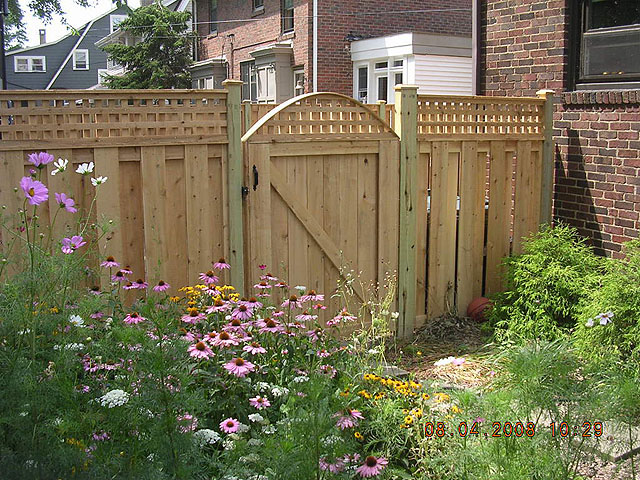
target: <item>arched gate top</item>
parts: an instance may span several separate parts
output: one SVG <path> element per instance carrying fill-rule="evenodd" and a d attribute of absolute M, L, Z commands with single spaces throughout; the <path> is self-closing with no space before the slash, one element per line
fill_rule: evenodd
<path fill-rule="evenodd" d="M 373 111 L 361 102 L 342 94 L 323 92 L 306 94 L 290 99 L 268 113 L 255 123 L 242 138 L 242 142 L 255 141 L 263 142 L 274 141 L 295 141 L 299 139 L 312 140 L 365 140 L 398 138 L 390 126 Z"/>

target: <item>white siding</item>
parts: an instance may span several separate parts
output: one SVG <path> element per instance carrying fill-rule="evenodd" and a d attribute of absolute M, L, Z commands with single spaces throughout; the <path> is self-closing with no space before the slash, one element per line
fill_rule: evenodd
<path fill-rule="evenodd" d="M 472 95 L 472 59 L 468 57 L 438 56 L 433 55 L 415 55 L 415 82 L 419 87 L 418 94 Z"/>

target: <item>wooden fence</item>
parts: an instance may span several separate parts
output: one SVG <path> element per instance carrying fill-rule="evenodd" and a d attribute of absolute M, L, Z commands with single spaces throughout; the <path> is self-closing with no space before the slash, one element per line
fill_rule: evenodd
<path fill-rule="evenodd" d="M 472 297 L 500 290 L 500 260 L 521 247 L 521 237 L 537 229 L 540 222 L 549 222 L 552 174 L 551 95 L 525 99 L 419 96 L 413 86 L 398 86 L 395 105 L 366 105 L 337 94 L 309 94 L 277 106 L 241 104 L 240 82 L 228 80 L 224 90 L 0 92 L 0 202 L 10 213 L 21 207 L 24 198 L 13 190 L 29 169 L 28 153 L 44 150 L 69 161 L 69 169 L 93 160 L 97 173 L 110 179 L 98 187 L 96 203 L 91 209 L 92 220 L 113 219 L 119 228 L 99 241 L 100 256 L 113 255 L 151 283 L 162 278 L 176 287 L 196 282 L 198 274 L 223 255 L 233 265 L 232 276 L 223 279 L 240 289 L 251 289 L 259 273 L 256 266 L 263 262 L 293 285 L 302 284 L 331 295 L 342 265 L 362 273 L 363 281 L 382 281 L 386 273 L 398 271 L 399 336 L 410 337 L 415 327 L 450 310 L 463 312 Z M 51 192 L 70 192 L 87 212 L 94 189 L 86 177 L 68 173 L 47 177 Z M 44 233 L 57 206 L 54 200 L 42 209 L 40 223 Z M 53 232 L 56 239 L 71 229 L 72 217 L 63 212 L 61 225 Z M 362 299 L 366 293 L 356 288 L 356 296 Z M 0 238 L 7 244 L 6 230 Z"/>

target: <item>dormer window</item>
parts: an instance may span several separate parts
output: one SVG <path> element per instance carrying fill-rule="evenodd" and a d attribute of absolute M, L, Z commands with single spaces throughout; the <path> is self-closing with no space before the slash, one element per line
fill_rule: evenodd
<path fill-rule="evenodd" d="M 116 30 L 118 29 L 119 24 L 127 18 L 127 15 L 110 15 L 110 32 L 112 33 Z"/>

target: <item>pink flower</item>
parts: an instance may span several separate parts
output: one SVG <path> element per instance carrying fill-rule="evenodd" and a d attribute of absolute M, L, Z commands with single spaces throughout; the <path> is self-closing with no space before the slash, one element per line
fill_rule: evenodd
<path fill-rule="evenodd" d="M 116 262 L 113 256 L 108 256 L 100 265 L 101 267 L 108 268 L 117 268 L 120 266 L 118 262 Z"/>
<path fill-rule="evenodd" d="M 255 365 L 248 361 L 240 357 L 238 357 L 225 364 L 224 367 L 226 369 L 232 374 L 238 377 L 242 378 L 246 376 L 246 374 L 255 370 Z"/>
<path fill-rule="evenodd" d="M 62 252 L 66 254 L 72 254 L 76 250 L 86 244 L 82 236 L 76 235 L 69 238 L 62 238 Z"/>
<path fill-rule="evenodd" d="M 319 304 L 316 304 L 312 305 L 312 308 L 316 310 L 320 309 L 322 310 L 326 310 L 327 307 L 324 305 L 317 303 Z"/>
<path fill-rule="evenodd" d="M 232 319 L 247 320 L 251 318 L 252 314 L 252 309 L 247 306 L 248 305 L 241 304 L 237 306 L 237 307 L 232 313 L 231 315 Z"/>
<path fill-rule="evenodd" d="M 121 271 L 126 275 L 131 275 L 133 273 L 129 266 L 130 265 L 128 265 L 121 269 Z"/>
<path fill-rule="evenodd" d="M 250 405 L 258 410 L 267 408 L 271 405 L 268 399 L 264 397 L 257 396 L 249 399 Z"/>
<path fill-rule="evenodd" d="M 266 275 L 261 276 L 261 280 L 278 281 L 278 278 L 274 276 L 270 273 L 264 274 Z"/>
<path fill-rule="evenodd" d="M 197 428 L 198 424 L 198 419 L 189 413 L 185 413 L 185 414 L 177 416 L 177 420 L 179 424 L 178 429 L 183 433 L 187 433 L 193 431 Z"/>
<path fill-rule="evenodd" d="M 283 329 L 280 323 L 275 320 L 271 318 L 266 318 L 258 321 L 256 324 L 260 329 L 259 332 L 262 333 L 269 332 L 276 333 L 282 331 Z"/>
<path fill-rule="evenodd" d="M 261 270 L 265 270 L 266 269 L 266 265 L 265 264 L 261 264 L 257 267 Z"/>
<path fill-rule="evenodd" d="M 296 316 L 296 320 L 301 321 L 312 321 L 318 318 L 318 316 L 317 315 L 309 314 L 309 312 L 305 310 L 303 313 Z"/>
<path fill-rule="evenodd" d="M 381 472 L 388 463 L 388 462 L 384 457 L 380 457 L 368 456 L 365 460 L 364 464 L 357 469 L 356 471 L 361 477 L 366 478 L 376 476 Z"/>
<path fill-rule="evenodd" d="M 284 308 L 290 307 L 291 309 L 296 308 L 300 308 L 302 305 L 296 295 L 291 295 L 289 299 L 284 302 L 280 305 Z"/>
<path fill-rule="evenodd" d="M 211 349 L 202 341 L 198 341 L 198 342 L 189 346 L 187 350 L 189 352 L 190 356 L 195 358 L 202 359 L 206 359 L 210 357 L 215 355 Z"/>
<path fill-rule="evenodd" d="M 220 258 L 218 261 L 213 264 L 213 268 L 219 270 L 230 269 L 230 265 L 226 262 L 224 258 Z"/>
<path fill-rule="evenodd" d="M 358 420 L 364 419 L 363 415 L 357 410 L 346 409 L 348 410 L 345 412 L 339 412 L 333 415 L 333 417 L 339 417 L 335 425 L 342 430 L 349 428 L 352 428 L 358 425 Z"/>
<path fill-rule="evenodd" d="M 228 418 L 224 420 L 219 424 L 221 430 L 225 433 L 232 434 L 230 433 L 235 433 L 238 431 L 239 427 L 239 421 L 236 419 L 232 418 Z"/>
<path fill-rule="evenodd" d="M 456 366 L 460 366 L 464 364 L 466 360 L 464 359 L 466 358 L 459 357 L 461 358 L 456 358 L 452 360 L 452 364 Z"/>
<path fill-rule="evenodd" d="M 240 304 L 243 304 L 250 308 L 254 309 L 256 308 L 260 308 L 264 305 L 262 303 L 258 301 L 255 297 L 250 297 L 249 300 L 245 301 L 241 301 Z"/>
<path fill-rule="evenodd" d="M 207 285 L 219 282 L 219 278 L 215 275 L 213 271 L 210 270 L 205 273 L 201 273 L 199 276 L 200 280 L 201 280 Z"/>
<path fill-rule="evenodd" d="M 66 210 L 71 213 L 77 213 L 77 209 L 74 207 L 75 201 L 67 196 L 65 193 L 55 193 L 54 195 L 58 204 L 59 204 L 60 208 L 64 208 Z"/>
<path fill-rule="evenodd" d="M 23 177 L 20 182 L 20 185 L 26 197 L 31 205 L 38 205 L 42 203 L 47 200 L 48 196 L 48 190 L 46 186 L 42 183 L 29 177 Z"/>
<path fill-rule="evenodd" d="M 53 162 L 55 157 L 45 152 L 41 152 L 37 153 L 33 153 L 28 156 L 29 161 L 38 168 L 42 168 L 43 166 Z"/>
<path fill-rule="evenodd" d="M 228 333 L 223 331 L 213 338 L 212 344 L 215 346 L 221 347 L 223 348 L 238 345 L 237 339 Z"/>
<path fill-rule="evenodd" d="M 99 319 L 103 317 L 104 315 L 104 313 L 100 311 L 93 312 L 95 313 L 90 314 L 90 318 L 97 319 Z"/>
<path fill-rule="evenodd" d="M 133 283 L 129 281 L 128 280 L 127 284 L 122 287 L 125 290 L 130 290 L 135 289 L 137 288 L 134 283 Z"/>
<path fill-rule="evenodd" d="M 214 302 L 214 305 L 208 307 L 206 311 L 209 314 L 217 312 L 223 312 L 228 310 L 230 306 L 220 299 L 216 299 Z"/>
<path fill-rule="evenodd" d="M 322 349 L 318 351 L 317 352 L 317 356 L 321 358 L 325 358 L 330 356 L 331 355 L 326 349 Z"/>
<path fill-rule="evenodd" d="M 197 308 L 190 308 L 188 314 L 181 316 L 181 320 L 186 323 L 193 324 L 197 323 L 206 318 L 206 315 L 200 312 L 199 312 Z"/>
<path fill-rule="evenodd" d="M 148 283 L 146 282 L 142 279 L 139 279 L 134 282 L 133 283 L 133 288 L 138 289 L 144 289 L 148 288 Z"/>
<path fill-rule="evenodd" d="M 319 460 L 319 468 L 324 471 L 328 471 L 331 473 L 340 473 L 344 468 L 344 463 L 342 459 L 335 459 L 334 463 L 329 463 L 325 457 L 321 457 Z"/>
<path fill-rule="evenodd" d="M 136 312 L 132 312 L 127 315 L 124 319 L 124 323 L 131 324 L 137 324 L 141 322 L 146 320 L 145 318 L 141 316 Z"/>
<path fill-rule="evenodd" d="M 126 276 L 126 273 L 122 270 L 118 270 L 113 276 L 112 274 L 111 280 L 114 282 L 119 282 L 121 283 L 128 282 L 128 280 Z"/>
<path fill-rule="evenodd" d="M 311 301 L 316 302 L 324 301 L 324 296 L 325 295 L 316 293 L 315 290 L 309 290 L 309 291 L 306 295 L 302 296 L 300 300 L 303 302 Z"/>
<path fill-rule="evenodd" d="M 316 329 L 308 331 L 306 334 L 311 340 L 314 344 L 323 334 L 323 333 L 322 329 L 318 328 L 316 328 Z"/>
<path fill-rule="evenodd" d="M 266 289 L 270 289 L 273 287 L 270 285 L 265 281 L 262 281 L 257 284 L 254 285 L 254 288 L 263 290 Z"/>
<path fill-rule="evenodd" d="M 170 285 L 162 280 L 160 280 L 157 285 L 153 287 L 153 291 L 158 292 L 163 292 L 169 289 L 170 287 Z"/>
<path fill-rule="evenodd" d="M 251 355 L 262 354 L 266 353 L 266 349 L 258 344 L 258 343 L 253 342 L 253 343 L 246 345 L 243 347 L 243 351 L 250 353 Z"/>

